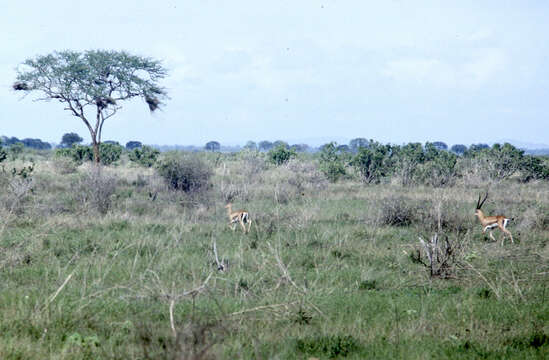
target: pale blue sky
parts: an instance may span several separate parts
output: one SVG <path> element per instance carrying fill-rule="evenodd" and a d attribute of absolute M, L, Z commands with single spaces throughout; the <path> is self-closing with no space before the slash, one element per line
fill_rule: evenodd
<path fill-rule="evenodd" d="M 170 71 L 164 84 L 172 98 L 162 112 L 151 115 L 140 99 L 128 104 L 105 124 L 104 138 L 125 142 L 132 140 L 158 144 L 203 144 L 211 139 L 226 144 L 243 144 L 248 140 L 323 141 L 332 138 L 339 141 L 360 136 L 394 143 L 441 140 L 450 144 L 500 141 L 510 139 L 533 143 L 549 143 L 549 2 L 543 1 L 240 1 L 80 1 L 3 1 L 0 9 L 0 134 L 21 137 L 35 137 L 58 143 L 63 133 L 75 131 L 89 141 L 89 134 L 81 121 L 73 117 L 59 103 L 32 102 L 32 95 L 23 99 L 9 87 L 15 79 L 15 68 L 27 58 L 57 50 L 115 49 L 160 59 Z"/>

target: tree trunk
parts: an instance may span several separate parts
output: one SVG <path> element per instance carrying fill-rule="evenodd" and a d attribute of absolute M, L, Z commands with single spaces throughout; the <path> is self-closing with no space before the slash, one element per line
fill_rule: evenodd
<path fill-rule="evenodd" d="M 93 143 L 93 149 L 94 161 L 95 165 L 99 165 L 100 161 L 99 144 L 94 138 Z"/>

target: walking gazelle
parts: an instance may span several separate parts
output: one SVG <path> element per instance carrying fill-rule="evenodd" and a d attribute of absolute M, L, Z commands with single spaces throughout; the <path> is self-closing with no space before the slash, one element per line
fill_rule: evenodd
<path fill-rule="evenodd" d="M 244 233 L 246 233 L 250 231 L 252 221 L 250 218 L 248 211 L 244 210 L 239 210 L 232 212 L 232 205 L 233 204 L 229 203 L 224 207 L 227 208 L 228 214 L 230 220 L 229 227 L 234 231 L 238 222 L 241 226 Z M 245 224 L 249 224 L 247 230 Z"/>
<path fill-rule="evenodd" d="M 499 227 L 504 234 L 502 238 L 501 246 L 503 246 L 506 233 L 510 238 L 513 244 L 514 242 L 512 235 L 510 231 L 506 229 L 506 227 L 510 219 L 502 215 L 490 216 L 485 216 L 481 208 L 488 196 L 488 191 L 484 198 L 481 202 L 481 195 L 479 195 L 475 212 L 475 214 L 479 219 L 483 228 L 483 233 L 484 235 L 488 229 L 489 231 L 489 235 L 495 242 L 496 240 L 492 233 L 492 229 Z"/>

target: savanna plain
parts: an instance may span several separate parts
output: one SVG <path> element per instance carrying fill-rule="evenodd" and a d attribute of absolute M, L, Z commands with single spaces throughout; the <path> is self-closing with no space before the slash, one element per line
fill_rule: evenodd
<path fill-rule="evenodd" d="M 192 171 L 198 169 L 198 185 L 170 183 L 157 166 L 143 166 L 129 160 L 126 152 L 112 165 L 95 167 L 89 162 L 77 163 L 48 151 L 25 151 L 2 162 L 0 201 L 0 359 L 308 359 L 312 358 L 435 359 L 508 358 L 536 359 L 549 358 L 549 181 L 541 179 L 526 182 L 515 176 L 496 181 L 473 171 L 463 172 L 449 183 L 439 184 L 404 182 L 396 175 L 368 183 L 347 164 L 337 179 L 325 175 L 315 154 L 301 154 L 278 165 L 268 161 L 268 154 L 252 151 L 233 153 L 160 153 L 159 162 L 170 157 L 187 161 Z M 490 193 L 482 209 L 488 215 L 503 214 L 512 219 L 508 227 L 514 237 L 501 244 L 503 233 L 496 228 L 493 241 L 483 230 L 474 214 L 478 196 Z M 234 231 L 229 226 L 226 203 L 248 211 L 252 220 L 249 233 L 243 232 L 238 222 Z"/>

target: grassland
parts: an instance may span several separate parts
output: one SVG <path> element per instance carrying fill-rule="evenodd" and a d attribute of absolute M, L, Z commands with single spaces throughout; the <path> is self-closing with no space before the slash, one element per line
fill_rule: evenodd
<path fill-rule="evenodd" d="M 208 190 L 192 195 L 170 190 L 154 170 L 137 166 L 124 159 L 117 165 L 103 168 L 99 179 L 87 163 L 74 170 L 47 154 L 28 154 L 21 159 L 5 161 L 0 202 L 0 359 L 250 359 L 365 358 L 440 359 L 507 358 L 540 359 L 549 357 L 549 183 L 541 181 L 523 184 L 513 180 L 489 184 L 462 178 L 451 188 L 403 187 L 394 182 L 366 186 L 352 175 L 333 184 L 326 181 L 311 158 L 297 159 L 279 167 L 267 165 L 261 155 L 201 155 L 215 171 Z M 418 238 L 428 239 L 436 232 L 458 248 L 446 277 L 434 277 L 412 256 L 422 250 Z M 494 242 L 485 235 L 473 215 L 478 194 L 489 188 L 491 196 L 484 207 L 487 213 L 503 212 L 511 218 L 515 244 Z M 230 230 L 224 206 L 227 200 L 250 211 L 253 223 L 249 234 Z M 30 180 L 14 182 L 8 170 L 26 165 L 32 156 L 36 164 Z"/>

